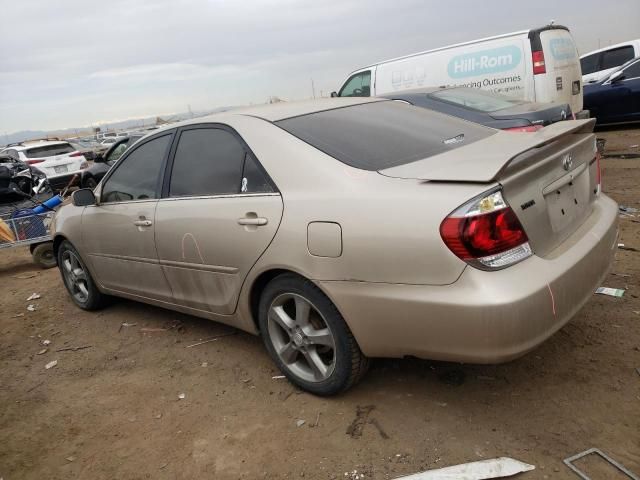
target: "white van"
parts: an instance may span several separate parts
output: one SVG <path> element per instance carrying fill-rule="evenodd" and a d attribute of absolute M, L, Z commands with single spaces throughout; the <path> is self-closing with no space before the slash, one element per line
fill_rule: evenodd
<path fill-rule="evenodd" d="M 583 84 L 596 82 L 604 78 L 616 68 L 622 65 L 632 59 L 640 56 L 640 39 L 637 39 L 613 45 L 590 52 L 580 57 L 581 68 L 583 76 L 582 78 Z"/>
<path fill-rule="evenodd" d="M 486 38 L 431 50 L 397 58 L 365 67 L 353 72 L 344 83 L 339 92 L 333 92 L 331 96 L 374 96 L 409 89 L 424 87 L 463 85 L 504 94 L 530 101 L 568 103 L 577 117 L 588 117 L 588 112 L 582 112 L 583 103 L 581 79 L 582 75 L 576 47 L 568 28 L 560 25 L 549 25 L 544 27 Z"/>

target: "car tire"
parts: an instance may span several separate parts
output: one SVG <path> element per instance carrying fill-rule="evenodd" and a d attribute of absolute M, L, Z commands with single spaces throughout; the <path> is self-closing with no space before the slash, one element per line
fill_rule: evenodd
<path fill-rule="evenodd" d="M 340 313 L 331 301 L 318 287 L 308 280 L 293 274 L 283 274 L 269 282 L 262 293 L 259 304 L 259 325 L 263 341 L 270 356 L 285 376 L 295 385 L 313 394 L 324 396 L 332 395 L 345 391 L 357 383 L 365 374 L 369 365 L 369 359 L 363 355 L 352 333 Z"/>
<path fill-rule="evenodd" d="M 84 184 L 82 188 L 88 188 L 93 190 L 97 187 L 98 183 L 95 179 L 94 177 L 90 176 L 84 182 Z"/>
<path fill-rule="evenodd" d="M 99 291 L 88 269 L 77 251 L 69 241 L 64 240 L 59 247 L 57 256 L 59 268 L 62 276 L 63 282 L 71 298 L 78 307 L 85 310 L 98 310 L 106 304 L 107 297 Z"/>
<path fill-rule="evenodd" d="M 33 247 L 31 251 L 34 262 L 43 268 L 47 269 L 55 267 L 57 264 L 52 242 L 45 242 L 37 245 Z"/>

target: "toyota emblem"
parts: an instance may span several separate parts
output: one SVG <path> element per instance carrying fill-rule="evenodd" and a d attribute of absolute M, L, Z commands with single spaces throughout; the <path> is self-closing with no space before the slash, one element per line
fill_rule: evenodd
<path fill-rule="evenodd" d="M 562 164 L 563 168 L 567 171 L 571 170 L 571 169 L 573 165 L 573 159 L 571 153 L 564 155 L 562 159 Z"/>

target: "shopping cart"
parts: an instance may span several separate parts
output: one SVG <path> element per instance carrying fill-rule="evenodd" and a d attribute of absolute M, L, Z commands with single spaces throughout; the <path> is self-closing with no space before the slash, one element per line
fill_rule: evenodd
<path fill-rule="evenodd" d="M 51 234 L 51 225 L 55 212 L 51 210 L 40 213 L 34 213 L 32 209 L 18 210 L 8 214 L 0 215 L 0 249 L 24 246 L 29 246 L 35 263 L 44 268 L 51 268 L 56 266 L 56 262 Z"/>

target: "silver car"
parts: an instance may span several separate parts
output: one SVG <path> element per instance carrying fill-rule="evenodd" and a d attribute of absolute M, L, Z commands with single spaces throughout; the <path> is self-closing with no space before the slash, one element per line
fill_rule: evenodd
<path fill-rule="evenodd" d="M 370 358 L 413 356 L 450 361 L 487 363 L 508 361 L 530 351 L 563 326 L 587 301 L 608 271 L 616 248 L 617 205 L 600 191 L 600 173 L 592 120 L 559 122 L 533 133 L 506 133 L 396 101 L 355 98 L 279 104 L 220 114 L 176 124 L 145 137 L 125 153 L 94 190 L 75 191 L 72 204 L 62 207 L 55 218 L 55 249 L 64 283 L 76 305 L 89 310 L 100 307 L 106 295 L 120 296 L 215 320 L 261 336 L 274 362 L 293 383 L 318 395 L 334 394 L 353 386 L 366 371 Z"/>

